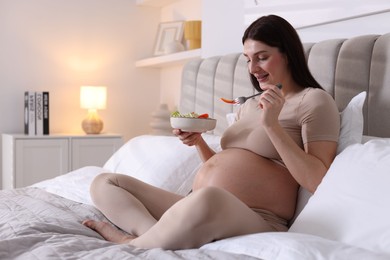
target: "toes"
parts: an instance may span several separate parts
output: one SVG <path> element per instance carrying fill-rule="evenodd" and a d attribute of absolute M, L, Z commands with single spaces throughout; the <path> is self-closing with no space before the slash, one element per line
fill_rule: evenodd
<path fill-rule="evenodd" d="M 83 225 L 91 229 L 95 230 L 96 228 L 96 221 L 92 220 L 84 220 L 82 223 Z"/>

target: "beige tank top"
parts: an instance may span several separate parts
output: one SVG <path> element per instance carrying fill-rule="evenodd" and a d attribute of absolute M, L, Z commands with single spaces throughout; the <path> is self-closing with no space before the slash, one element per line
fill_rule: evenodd
<path fill-rule="evenodd" d="M 303 144 L 314 141 L 338 141 L 340 126 L 340 115 L 334 100 L 325 90 L 310 88 L 305 88 L 300 92 L 286 100 L 279 116 L 279 121 L 281 125 L 294 141 L 303 149 Z M 258 106 L 258 97 L 249 100 L 239 108 L 236 118 L 236 122 L 231 125 L 224 133 L 221 140 L 221 145 L 222 149 L 233 148 L 239 148 L 246 149 L 264 157 L 275 160 L 281 161 L 280 157 L 260 123 L 260 118 L 262 111 Z"/>

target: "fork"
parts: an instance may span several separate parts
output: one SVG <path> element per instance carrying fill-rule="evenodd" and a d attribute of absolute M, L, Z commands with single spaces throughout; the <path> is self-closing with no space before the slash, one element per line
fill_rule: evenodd
<path fill-rule="evenodd" d="M 245 96 L 238 97 L 233 100 L 222 98 L 220 99 L 226 103 L 235 104 L 243 104 L 249 99 L 262 94 L 265 91 L 262 91 L 260 92 L 250 96 L 244 97 Z M 276 84 L 276 85 L 280 90 L 282 87 L 282 85 L 280 84 Z"/>

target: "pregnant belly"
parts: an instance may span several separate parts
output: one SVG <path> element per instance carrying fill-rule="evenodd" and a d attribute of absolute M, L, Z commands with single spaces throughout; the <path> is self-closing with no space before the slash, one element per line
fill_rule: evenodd
<path fill-rule="evenodd" d="M 250 207 L 269 210 L 282 217 L 288 219 L 293 215 L 295 209 L 295 205 L 298 186 L 286 168 L 272 161 L 246 150 L 230 148 L 222 151 L 209 159 L 198 172 L 195 178 L 193 186 L 194 191 L 201 188 L 209 186 L 219 187 L 229 191 Z"/>

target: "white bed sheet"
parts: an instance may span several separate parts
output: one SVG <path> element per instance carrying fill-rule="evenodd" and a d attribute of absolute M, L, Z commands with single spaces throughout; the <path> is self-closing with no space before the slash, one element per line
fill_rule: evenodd
<path fill-rule="evenodd" d="M 0 259 L 8 260 L 55 259 L 77 260 L 81 259 L 90 260 L 121 259 L 119 260 L 132 259 L 207 259 L 239 260 L 246 259 L 251 260 L 256 258 L 249 256 L 220 251 L 203 249 L 179 250 L 175 251 L 156 248 L 150 250 L 137 248 L 127 245 L 111 243 L 105 240 L 97 233 L 81 224 L 84 219 L 89 218 L 104 221 L 108 221 L 97 209 L 92 206 L 72 201 L 37 188 L 25 188 L 0 191 Z"/>
<path fill-rule="evenodd" d="M 93 178 L 101 173 L 108 172 L 110 171 L 101 167 L 89 166 L 88 167 L 84 167 L 52 179 L 46 180 L 32 185 L 32 187 L 37 187 L 49 192 L 74 201 L 90 205 L 94 205 L 93 204 L 89 191 L 89 188 Z"/>

